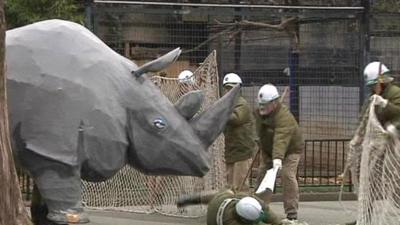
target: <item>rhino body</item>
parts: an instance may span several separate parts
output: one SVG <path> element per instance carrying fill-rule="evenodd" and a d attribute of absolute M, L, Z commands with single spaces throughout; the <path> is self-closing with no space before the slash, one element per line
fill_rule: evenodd
<path fill-rule="evenodd" d="M 10 117 L 10 127 L 13 146 L 21 165 L 30 172 L 44 200 L 49 208 L 48 218 L 56 222 L 64 222 L 65 212 L 82 212 L 80 178 L 92 181 L 102 181 L 111 177 L 126 164 L 130 165 L 148 174 L 167 175 L 183 175 L 204 176 L 209 169 L 207 149 L 222 131 L 231 112 L 239 88 L 226 95 L 207 111 L 195 117 L 187 108 L 198 108 L 201 103 L 190 95 L 182 100 L 185 109 L 172 105 L 146 75 L 141 75 L 145 69 L 113 51 L 92 33 L 82 26 L 71 22 L 59 20 L 48 20 L 12 30 L 6 32 L 6 51 L 8 98 Z M 153 64 L 145 68 L 157 68 Z"/>

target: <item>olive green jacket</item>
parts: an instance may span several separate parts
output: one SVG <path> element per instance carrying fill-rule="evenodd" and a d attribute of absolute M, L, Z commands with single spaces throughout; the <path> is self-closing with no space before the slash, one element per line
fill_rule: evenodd
<path fill-rule="evenodd" d="M 389 84 L 384 90 L 382 94 L 381 93 L 381 97 L 388 100 L 388 103 L 385 108 L 376 107 L 375 110 L 378 119 L 381 123 L 383 127 L 389 123 L 392 124 L 396 126 L 399 131 L 400 129 L 400 87 L 397 85 L 393 84 Z M 360 117 L 360 122 L 362 118 L 370 103 L 370 98 L 368 98 L 364 103 L 361 110 Z M 371 94 L 370 97 L 372 96 Z"/>
<path fill-rule="evenodd" d="M 394 125 L 398 128 L 400 127 L 400 87 L 396 85 L 392 84 L 389 84 L 385 89 L 381 96 L 385 99 L 387 99 L 388 103 L 385 108 L 381 109 L 382 108 L 377 108 L 376 110 L 379 121 L 384 125 L 386 125 L 386 123 L 390 123 Z"/>
<path fill-rule="evenodd" d="M 257 136 L 255 132 L 255 120 L 251 109 L 249 105 L 245 99 L 240 95 L 235 104 L 234 110 L 230 118 L 224 131 L 225 139 L 225 159 L 226 163 L 232 163 L 243 160 L 251 158 L 256 148 L 256 138 Z"/>
<path fill-rule="evenodd" d="M 230 198 L 234 198 L 234 200 L 229 203 L 226 207 L 223 214 L 223 225 L 246 225 L 259 224 L 257 223 L 252 223 L 241 218 L 236 212 L 235 207 L 237 203 L 240 199 L 249 195 L 244 193 L 232 194 L 231 192 L 225 191 L 226 192 L 221 192 L 216 195 L 208 204 L 207 215 L 207 225 L 217 225 L 217 213 L 220 206 L 224 200 Z M 265 212 L 266 218 L 262 222 L 270 224 L 276 225 L 280 224 L 280 220 L 269 208 L 261 199 L 255 196 L 251 196 L 258 200 L 263 208 L 264 214 Z"/>
<path fill-rule="evenodd" d="M 257 110 L 256 115 L 256 123 L 257 131 L 260 141 L 260 146 L 262 150 L 265 154 L 273 159 L 284 159 L 285 155 L 296 153 L 301 153 L 304 148 L 304 141 L 299 127 L 297 122 L 292 114 L 286 106 L 279 103 L 277 109 L 269 115 L 261 117 Z"/>

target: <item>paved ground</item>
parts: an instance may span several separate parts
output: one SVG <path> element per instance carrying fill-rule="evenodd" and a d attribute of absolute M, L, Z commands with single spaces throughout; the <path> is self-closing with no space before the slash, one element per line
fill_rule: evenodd
<path fill-rule="evenodd" d="M 339 224 L 341 225 L 352 220 L 354 220 L 356 212 L 356 201 L 345 201 L 341 204 L 337 201 L 325 201 L 323 202 L 300 202 L 299 219 L 306 222 L 310 225 L 335 225 Z M 118 212 L 89 211 L 91 221 L 90 225 L 175 225 L 181 225 L 185 224 L 198 225 L 206 225 L 204 217 L 193 219 L 172 217 L 155 214 L 142 214 Z M 275 202 L 271 204 L 271 208 L 277 213 L 283 215 L 283 210 L 282 203 Z M 343 207 L 343 204 L 346 209 L 351 211 L 346 212 Z"/>

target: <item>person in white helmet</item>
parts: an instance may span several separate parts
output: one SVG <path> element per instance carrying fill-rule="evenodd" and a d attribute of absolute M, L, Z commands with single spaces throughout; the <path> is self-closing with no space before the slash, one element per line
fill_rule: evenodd
<path fill-rule="evenodd" d="M 256 147 L 255 120 L 248 102 L 240 95 L 236 100 L 233 112 L 231 115 L 224 131 L 225 143 L 225 160 L 227 172 L 227 187 L 237 191 L 242 191 L 246 192 L 249 191 L 249 183 L 247 177 L 247 173 L 251 164 L 250 160 L 254 154 Z M 242 85 L 242 80 L 236 73 L 227 73 L 223 79 L 223 83 L 224 93 L 228 92 L 234 85 Z"/>
<path fill-rule="evenodd" d="M 383 127 L 385 127 L 387 131 L 395 137 L 399 137 L 400 131 L 400 87 L 393 83 L 393 78 L 391 75 L 391 71 L 381 62 L 375 61 L 368 64 L 364 69 L 363 73 L 366 86 L 369 93 L 367 101 L 364 104 L 361 111 L 361 115 L 362 117 L 365 113 L 372 100 L 374 100 L 375 108 L 375 112 L 379 121 Z M 347 225 L 354 225 L 358 222 L 354 221 L 346 224 Z M 371 216 L 374 209 L 370 208 Z M 396 201 L 400 202 L 399 198 L 395 197 Z M 374 182 L 380 183 L 379 180 Z M 382 167 L 382 165 L 378 165 L 379 167 Z"/>
<path fill-rule="evenodd" d="M 195 83 L 195 78 L 193 72 L 189 70 L 184 70 L 178 75 L 178 79 L 180 83 L 184 83 L 189 84 L 191 85 Z"/>
<path fill-rule="evenodd" d="M 276 87 L 271 84 L 266 84 L 260 88 L 257 96 L 258 106 L 256 113 L 256 128 L 260 143 L 262 160 L 259 169 L 259 173 L 258 182 L 260 183 L 265 174 L 268 169 L 273 168 L 280 171 L 283 188 L 283 195 L 284 209 L 288 220 L 297 220 L 297 216 L 299 197 L 299 190 L 297 180 L 297 169 L 304 147 L 304 141 L 298 124 L 293 115 L 286 106 L 280 103 L 280 96 Z"/>
<path fill-rule="evenodd" d="M 177 95 L 180 96 L 181 96 L 189 92 L 197 89 L 194 73 L 192 71 L 188 70 L 183 70 L 178 76 L 179 85 L 178 88 L 177 92 L 178 91 Z"/>
<path fill-rule="evenodd" d="M 182 207 L 195 204 L 208 204 L 207 211 L 207 225 L 242 225 L 259 224 L 260 222 L 275 225 L 282 225 L 281 219 L 270 210 L 269 206 L 264 203 L 263 200 L 255 196 L 243 193 L 236 193 L 228 188 L 228 190 L 224 190 L 217 193 L 207 193 L 191 195 L 185 195 L 180 197 L 177 202 L 177 207 Z"/>
<path fill-rule="evenodd" d="M 393 78 L 389 69 L 385 65 L 380 62 L 375 61 L 370 63 L 365 67 L 364 72 L 364 77 L 367 87 L 371 93 L 369 100 L 375 99 L 374 103 L 376 107 L 376 111 L 378 118 L 382 125 L 393 132 L 397 132 L 400 127 L 400 87 L 394 84 L 393 83 Z M 369 103 L 368 101 L 364 106 L 365 109 Z"/>

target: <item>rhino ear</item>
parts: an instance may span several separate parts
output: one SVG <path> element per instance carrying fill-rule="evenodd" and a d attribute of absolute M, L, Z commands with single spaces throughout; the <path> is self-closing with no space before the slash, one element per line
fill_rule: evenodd
<path fill-rule="evenodd" d="M 171 64 L 171 63 L 175 62 L 181 53 L 181 48 L 177 48 L 160 57 L 143 65 L 134 71 L 132 71 L 132 74 L 136 76 L 134 77 L 139 77 L 143 74 L 147 73 L 148 72 L 156 72 L 161 70 L 165 68 Z"/>
<path fill-rule="evenodd" d="M 189 92 L 184 95 L 175 103 L 175 107 L 180 114 L 185 118 L 188 120 L 190 119 L 199 111 L 203 101 L 204 97 L 204 95 L 202 91 L 198 90 L 197 91 L 193 91 Z"/>

